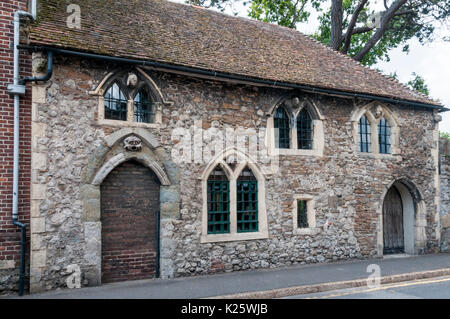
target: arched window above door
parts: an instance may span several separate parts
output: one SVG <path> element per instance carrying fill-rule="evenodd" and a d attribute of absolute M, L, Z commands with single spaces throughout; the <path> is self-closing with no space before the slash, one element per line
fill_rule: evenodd
<path fill-rule="evenodd" d="M 90 94 L 99 96 L 99 103 L 97 119 L 98 123 L 102 125 L 127 127 L 128 126 L 146 127 L 151 128 L 160 126 L 162 119 L 162 111 L 163 105 L 173 104 L 165 100 L 156 84 L 145 71 L 139 68 L 132 69 L 124 69 L 109 73 L 100 84 L 95 91 L 90 92 Z"/>

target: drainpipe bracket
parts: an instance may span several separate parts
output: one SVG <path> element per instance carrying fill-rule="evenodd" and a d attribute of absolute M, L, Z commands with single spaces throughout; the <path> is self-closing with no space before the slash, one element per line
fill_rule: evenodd
<path fill-rule="evenodd" d="M 26 88 L 24 85 L 14 84 L 9 84 L 7 87 L 8 92 L 12 95 L 25 95 Z"/>

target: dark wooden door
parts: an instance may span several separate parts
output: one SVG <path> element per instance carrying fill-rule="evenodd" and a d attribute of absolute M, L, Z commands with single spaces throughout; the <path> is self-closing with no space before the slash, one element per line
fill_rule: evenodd
<path fill-rule="evenodd" d="M 102 233 L 102 282 L 110 282 L 149 278 L 155 277 L 156 269 L 157 244 L 156 231 L 156 213 L 159 209 L 160 185 L 158 180 L 154 173 L 149 169 L 136 162 L 130 161 L 122 164 L 115 168 L 105 179 L 101 186 L 101 211 Z"/>
<path fill-rule="evenodd" d="M 404 252 L 404 241 L 403 218 L 403 207 L 400 194 L 398 190 L 394 186 L 389 189 L 384 200 L 383 207 L 383 224 L 384 246 L 384 254 L 396 253 L 400 253 Z"/>

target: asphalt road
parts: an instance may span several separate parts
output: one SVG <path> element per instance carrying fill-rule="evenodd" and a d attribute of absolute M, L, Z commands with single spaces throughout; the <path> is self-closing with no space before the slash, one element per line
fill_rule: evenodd
<path fill-rule="evenodd" d="M 309 294 L 287 297 L 284 299 L 450 299 L 450 276 L 440 277 L 392 284 L 371 288 L 366 287 L 338 290 L 319 293 Z"/>

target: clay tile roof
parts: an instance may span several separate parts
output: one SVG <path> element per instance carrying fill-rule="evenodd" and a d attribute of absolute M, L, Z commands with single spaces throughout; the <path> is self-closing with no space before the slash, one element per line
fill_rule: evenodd
<path fill-rule="evenodd" d="M 38 21 L 29 29 L 29 42 L 34 45 L 42 45 L 113 56 L 161 62 L 257 78 L 355 93 L 362 93 L 441 106 L 441 104 L 361 64 L 342 54 L 336 52 L 295 30 L 244 18 L 235 17 L 192 6 L 160 0 L 41 0 Z M 69 29 L 66 22 L 69 15 L 66 8 L 70 4 L 78 4 L 81 9 L 81 29 Z"/>

